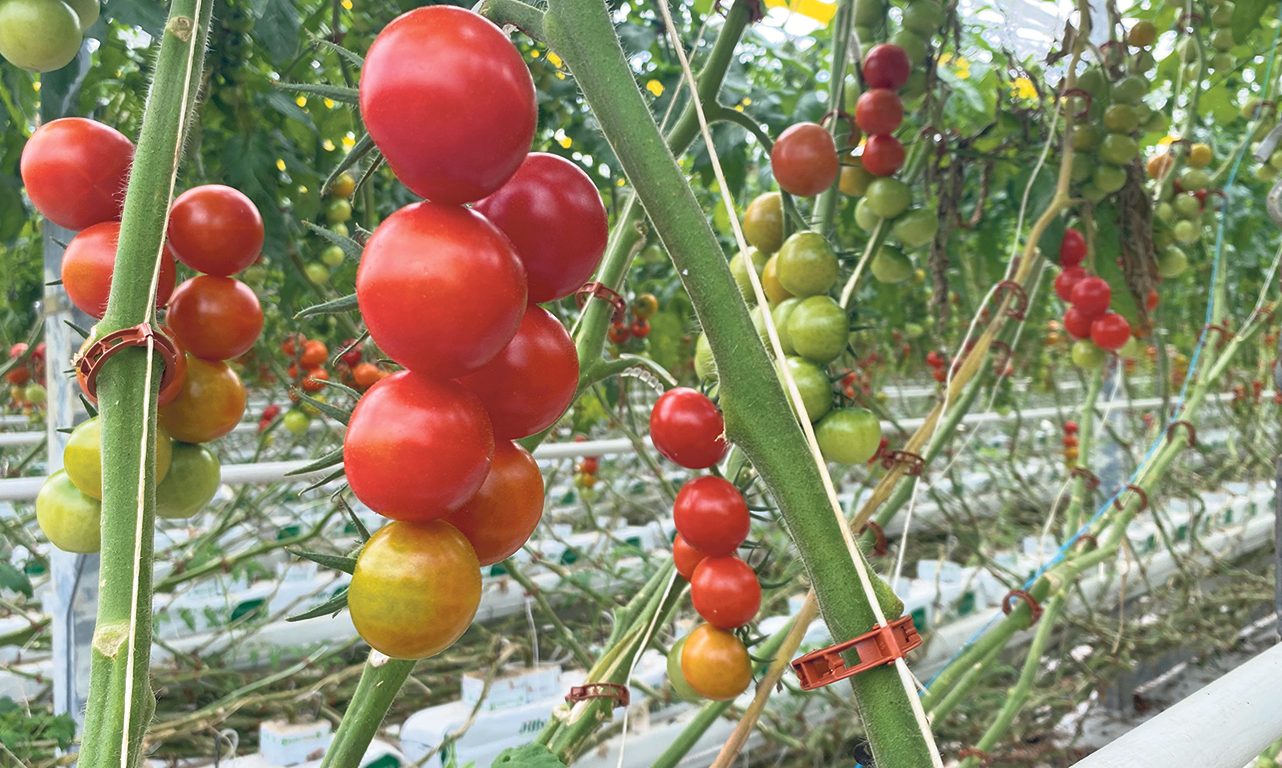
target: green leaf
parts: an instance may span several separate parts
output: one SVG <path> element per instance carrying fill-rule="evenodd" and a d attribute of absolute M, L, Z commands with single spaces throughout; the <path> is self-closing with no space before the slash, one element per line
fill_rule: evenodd
<path fill-rule="evenodd" d="M 302 613 L 287 617 L 285 621 L 292 622 L 327 616 L 331 616 L 337 613 L 347 606 L 347 587 L 343 587 L 338 593 L 321 605 Z"/>
<path fill-rule="evenodd" d="M 331 172 L 322 186 L 322 194 L 328 194 L 331 187 L 337 178 L 345 171 L 353 167 L 375 147 L 369 133 L 363 133 L 361 137 L 335 168 Z"/>
<path fill-rule="evenodd" d="M 310 231 L 328 241 L 341 247 L 348 258 L 359 259 L 363 249 L 359 243 L 351 238 L 339 235 L 333 231 L 309 221 L 303 221 L 304 226 Z"/>
<path fill-rule="evenodd" d="M 252 0 L 251 4 L 256 18 L 253 34 L 255 41 L 263 47 L 273 64 L 286 64 L 297 52 L 301 39 L 301 20 L 303 15 L 292 0 Z"/>
<path fill-rule="evenodd" d="M 346 425 L 351 415 L 350 409 L 342 408 L 334 405 L 311 397 L 303 393 L 298 393 L 301 399 L 327 416 Z"/>
<path fill-rule="evenodd" d="M 348 295 L 319 304 L 308 307 L 295 314 L 295 319 L 332 314 L 338 314 L 359 310 L 356 294 L 352 293 Z"/>
<path fill-rule="evenodd" d="M 344 59 L 358 68 L 363 67 L 364 63 L 364 59 L 360 55 L 353 51 L 326 39 L 316 39 L 313 44 L 320 48 L 334 52 Z"/>
<path fill-rule="evenodd" d="M 296 470 L 286 473 L 286 476 L 292 476 L 308 474 L 342 464 L 343 458 L 343 449 L 339 447 L 320 457 L 314 461 Z"/>
<path fill-rule="evenodd" d="M 348 574 L 352 574 L 356 565 L 356 559 L 355 554 L 349 555 L 336 555 L 316 552 L 287 549 L 289 553 L 297 557 L 308 560 L 329 569 L 341 571 Z"/>
<path fill-rule="evenodd" d="M 344 86 L 335 86 L 319 84 L 312 84 L 289 82 L 272 82 L 273 87 L 284 90 L 327 98 L 337 102 L 355 105 L 358 101 L 358 89 Z"/>
<path fill-rule="evenodd" d="M 522 747 L 508 749 L 498 755 L 491 766 L 508 766 L 512 768 L 566 768 L 566 765 L 544 746 L 539 744 L 528 744 Z"/>
<path fill-rule="evenodd" d="M 29 598 L 33 598 L 33 589 L 29 578 L 19 569 L 7 562 L 0 561 L 0 589 L 19 593 Z"/>
<path fill-rule="evenodd" d="M 1263 12 L 1272 5 L 1271 0 L 1238 0 L 1235 4 L 1231 24 L 1233 37 L 1239 44 L 1245 42 L 1250 33 L 1259 28 Z"/>

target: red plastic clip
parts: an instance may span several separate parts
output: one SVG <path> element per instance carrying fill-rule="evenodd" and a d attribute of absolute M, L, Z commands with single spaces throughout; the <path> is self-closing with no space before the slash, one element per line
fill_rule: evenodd
<path fill-rule="evenodd" d="M 103 364 L 120 350 L 129 347 L 143 347 L 151 340 L 163 358 L 163 373 L 158 391 L 163 391 L 171 382 L 178 368 L 177 359 L 180 352 L 172 340 L 163 333 L 154 331 L 149 324 L 143 323 L 136 326 L 119 330 L 103 336 L 87 348 L 75 360 L 74 365 L 86 396 L 96 401 L 96 379 Z"/>
<path fill-rule="evenodd" d="M 1084 542 L 1088 541 L 1093 544 L 1095 548 L 1099 547 L 1098 538 L 1093 534 L 1087 532 L 1080 535 L 1077 539 L 1078 542 Z"/>
<path fill-rule="evenodd" d="M 1031 616 L 1030 626 L 1037 623 L 1043 613 L 1043 609 L 1035 598 L 1027 591 L 1020 589 L 1011 589 L 1003 599 L 1002 604 L 1003 613 L 1010 615 L 1012 608 L 1012 598 L 1019 599 L 1026 603 L 1029 608 Z"/>
<path fill-rule="evenodd" d="M 1125 488 L 1140 498 L 1140 505 L 1137 512 L 1142 512 L 1148 507 L 1149 501 L 1146 491 L 1140 486 L 1133 484 L 1128 484 Z M 1113 505 L 1118 511 L 1122 511 L 1124 507 L 1121 502 L 1121 494 L 1113 499 Z"/>
<path fill-rule="evenodd" d="M 1003 291 L 1009 291 L 1015 295 L 1016 299 L 1016 305 L 1007 311 L 1007 315 L 1012 318 L 1021 321 L 1025 319 L 1025 314 L 1028 307 L 1028 297 L 1022 285 L 1012 280 L 1003 280 L 997 284 L 996 288 L 995 297 L 1000 296 Z"/>
<path fill-rule="evenodd" d="M 987 752 L 974 747 L 960 749 L 957 757 L 963 760 L 967 758 L 973 757 L 977 759 L 982 767 L 987 768 L 991 765 L 991 759 Z"/>
<path fill-rule="evenodd" d="M 1188 433 L 1187 441 L 1190 448 L 1196 447 L 1197 443 L 1196 433 L 1196 429 L 1191 423 L 1186 420 L 1177 420 L 1171 422 L 1168 426 L 1166 432 L 1168 440 L 1172 439 L 1172 432 L 1176 426 L 1182 426 L 1186 428 Z"/>
<path fill-rule="evenodd" d="M 997 374 L 1000 378 L 1005 375 L 1005 370 L 1011 361 L 1013 351 L 1008 343 L 1000 339 L 995 339 L 990 344 L 990 348 L 998 350 L 1002 353 L 1002 357 L 998 358 L 993 362 L 993 370 L 997 370 Z"/>
<path fill-rule="evenodd" d="M 884 468 L 891 469 L 898 464 L 906 464 L 905 474 L 913 477 L 922 475 L 926 464 L 920 455 L 908 451 L 896 450 L 890 450 L 883 453 L 882 462 Z"/>
<path fill-rule="evenodd" d="M 855 137 L 861 135 L 853 116 L 842 110 L 830 110 L 821 117 L 820 125 L 826 127 L 829 120 L 834 117 L 846 121 L 850 132 L 850 137 Z M 856 139 L 855 143 L 858 143 Z"/>
<path fill-rule="evenodd" d="M 1230 338 L 1232 334 L 1226 326 L 1218 323 L 1203 325 L 1202 334 L 1206 335 L 1208 332 L 1213 331 L 1219 335 L 1220 341 L 1222 343 Z"/>
<path fill-rule="evenodd" d="M 1093 491 L 1099 487 L 1100 483 L 1098 476 L 1084 466 L 1078 465 L 1072 468 L 1070 472 L 1072 476 L 1084 478 L 1087 482 L 1089 489 Z"/>
<path fill-rule="evenodd" d="M 1188 29 L 1192 30 L 1194 25 L 1202 23 L 1202 17 L 1199 13 L 1193 12 L 1187 12 L 1181 14 L 1177 19 L 1177 26 L 1182 27 L 1187 26 Z"/>
<path fill-rule="evenodd" d="M 1061 97 L 1066 99 L 1071 96 L 1076 96 L 1085 100 L 1085 106 L 1072 116 L 1076 119 L 1082 119 L 1089 115 L 1093 99 L 1092 95 L 1087 91 L 1081 88 L 1071 88 L 1062 92 Z"/>
<path fill-rule="evenodd" d="M 571 704 L 590 699 L 612 699 L 617 707 L 627 707 L 630 702 L 630 693 L 626 686 L 614 683 L 602 682 L 592 682 L 577 686 L 573 686 L 565 697 L 566 702 Z"/>
<path fill-rule="evenodd" d="M 910 614 L 889 622 L 887 626 L 876 626 L 868 632 L 850 640 L 808 653 L 794 660 L 791 664 L 798 677 L 803 690 L 812 690 L 853 676 L 868 670 L 892 663 L 921 645 L 922 641 Z M 842 655 L 852 649 L 858 654 L 859 664 L 847 667 Z"/>
<path fill-rule="evenodd" d="M 882 527 L 875 521 L 870 520 L 858 531 L 859 535 L 863 535 L 866 531 L 871 531 L 875 536 L 874 542 L 873 556 L 882 556 L 888 553 L 888 540 Z"/>
<path fill-rule="evenodd" d="M 584 284 L 575 292 L 576 305 L 582 310 L 589 297 L 596 298 L 609 302 L 613 307 L 612 321 L 616 323 L 622 323 L 626 315 L 627 305 L 623 298 L 611 288 L 600 282 L 592 281 Z"/>

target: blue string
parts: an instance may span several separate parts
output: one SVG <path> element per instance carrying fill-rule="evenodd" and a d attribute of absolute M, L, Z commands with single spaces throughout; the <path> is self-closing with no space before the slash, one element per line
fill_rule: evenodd
<path fill-rule="evenodd" d="M 1245 142 L 1237 153 L 1224 186 L 1225 204 L 1218 221 L 1212 265 L 1212 272 L 1203 327 L 1185 373 L 1179 394 L 1166 421 L 1166 428 L 1158 434 L 1135 469 L 1124 484 L 1116 491 L 1094 512 L 1090 518 L 1061 545 L 1051 559 L 1040 566 L 1021 588 L 1027 591 L 1048 570 L 1063 560 L 1069 551 L 1114 504 L 1128 486 L 1135 483 L 1140 473 L 1160 448 L 1170 427 L 1183 409 L 1189 386 L 1209 334 L 1213 317 L 1215 292 L 1222 259 L 1229 209 L 1229 196 L 1247 149 Z M 1005 612 L 1000 609 L 988 622 L 975 632 L 923 686 L 923 692 L 968 649 L 994 626 Z M 1263 82 L 1270 82 L 1281 27 L 1275 32 Z"/>

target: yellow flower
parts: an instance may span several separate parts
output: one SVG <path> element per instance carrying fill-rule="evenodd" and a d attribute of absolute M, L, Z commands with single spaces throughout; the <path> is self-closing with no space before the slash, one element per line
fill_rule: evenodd
<path fill-rule="evenodd" d="M 278 159 L 276 162 L 276 166 L 279 171 L 284 172 L 286 169 L 286 165 L 284 159 Z"/>
<path fill-rule="evenodd" d="M 541 56 L 541 52 L 536 49 L 530 51 L 531 57 L 536 59 Z"/>
<path fill-rule="evenodd" d="M 323 101 L 324 106 L 328 109 L 333 109 L 336 104 L 333 100 L 329 98 L 325 98 Z"/>
<path fill-rule="evenodd" d="M 349 11 L 353 9 L 353 4 L 351 0 L 341 0 L 340 4 L 344 9 Z"/>
<path fill-rule="evenodd" d="M 744 107 L 751 106 L 752 102 L 751 98 L 745 96 L 741 101 L 740 105 Z"/>
<path fill-rule="evenodd" d="M 341 143 L 345 150 L 349 150 L 353 148 L 355 144 L 355 138 L 349 133 L 342 138 Z"/>
<path fill-rule="evenodd" d="M 32 87 L 35 92 L 39 92 L 41 88 L 41 82 L 37 80 L 33 83 Z"/>
<path fill-rule="evenodd" d="M 572 139 L 562 130 L 558 130 L 554 135 L 554 139 L 563 149 L 569 149 L 572 145 Z"/>
<path fill-rule="evenodd" d="M 1158 140 L 1158 145 L 1167 146 L 1172 144 L 1179 139 L 1172 135 L 1167 135 Z"/>
<path fill-rule="evenodd" d="M 662 83 L 655 79 L 651 79 L 646 83 L 645 87 L 650 93 L 656 97 L 658 97 L 662 95 L 664 91 L 664 87 Z"/>
<path fill-rule="evenodd" d="M 1012 92 L 1015 98 L 1022 99 L 1035 99 L 1037 95 L 1037 91 L 1030 79 L 1022 76 L 1015 79 L 1012 84 Z"/>
<path fill-rule="evenodd" d="M 563 65 L 563 61 L 559 55 L 554 52 L 550 51 L 547 55 L 548 61 L 558 68 Z"/>
<path fill-rule="evenodd" d="M 326 138 L 322 143 L 322 146 L 325 151 L 334 151 L 336 147 L 334 143 L 330 139 Z"/>
<path fill-rule="evenodd" d="M 301 96 L 296 97 L 295 102 L 299 108 L 304 108 L 307 106 L 307 100 L 305 96 L 299 95 Z"/>

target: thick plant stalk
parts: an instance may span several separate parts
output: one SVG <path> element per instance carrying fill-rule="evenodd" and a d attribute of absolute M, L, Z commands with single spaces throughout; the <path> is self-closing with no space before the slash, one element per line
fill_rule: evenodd
<path fill-rule="evenodd" d="M 844 542 L 839 521 L 831 515 L 819 468 L 814 462 L 728 268 L 724 255 L 673 155 L 669 152 L 629 70 L 605 5 L 595 0 L 552 0 L 543 25 L 548 42 L 568 64 L 678 270 L 705 330 L 720 374 L 722 401 L 728 437 L 746 453 L 775 495 L 786 524 L 808 570 L 833 637 L 840 641 L 866 632 L 876 622 L 871 605 L 854 586 L 856 565 Z M 878 764 L 890 768 L 932 765 L 929 749 L 895 669 L 884 666 L 853 678 L 853 685 Z"/>
<path fill-rule="evenodd" d="M 102 542 L 99 610 L 94 638 L 90 690 L 79 764 L 85 768 L 138 766 L 143 736 L 156 706 L 148 675 L 152 637 L 151 624 L 157 396 L 162 368 L 160 356 L 150 347 L 125 349 L 103 365 L 97 387 L 103 434 Z M 107 310 L 96 331 L 99 335 L 154 320 L 155 285 L 184 137 L 198 91 L 213 0 L 174 0 L 163 34 L 125 202 L 119 247 Z"/>
<path fill-rule="evenodd" d="M 366 690 L 393 693 L 373 701 L 359 689 L 340 723 L 333 745 L 323 759 L 322 768 L 347 768 L 357 765 L 377 731 L 398 691 L 413 669 L 414 662 L 392 659 L 377 666 L 368 661 L 362 675 L 362 684 L 369 680 Z M 640 228 L 642 210 L 633 193 L 625 199 L 610 236 L 606 252 L 594 279 L 617 289 L 621 285 L 643 236 Z M 732 61 L 734 51 L 751 18 L 750 0 L 736 0 L 732 5 L 699 79 L 699 98 L 714 101 Z M 587 381 L 602 353 L 611 316 L 611 306 L 605 301 L 589 300 L 573 331 L 582 374 L 581 386 Z M 499 24 L 513 24 L 531 33 L 542 28 L 541 18 L 530 16 L 526 8 L 515 8 L 515 2 L 483 5 L 480 12 Z M 666 143 L 676 152 L 684 152 L 697 136 L 698 128 L 693 109 L 687 106 L 669 132 Z M 546 432 L 522 443 L 530 451 L 550 433 Z"/>

